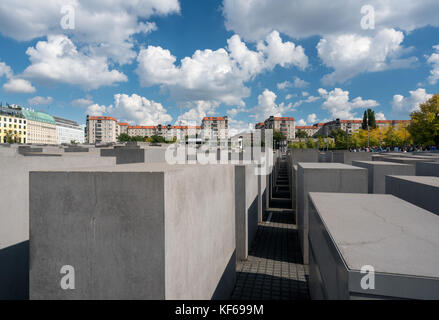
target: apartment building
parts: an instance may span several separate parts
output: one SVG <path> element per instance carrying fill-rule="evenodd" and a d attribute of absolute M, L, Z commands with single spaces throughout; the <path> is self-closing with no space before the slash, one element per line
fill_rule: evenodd
<path fill-rule="evenodd" d="M 56 123 L 54 118 L 50 115 L 43 112 L 37 112 L 30 109 L 22 109 L 22 112 L 26 120 L 27 130 L 26 129 L 27 136 L 26 143 L 41 144 L 57 144 L 57 136 Z"/>
<path fill-rule="evenodd" d="M 210 139 L 219 138 L 221 139 L 228 138 L 229 130 L 228 116 L 222 117 L 205 117 L 202 119 L 202 123 L 201 127 L 202 131 L 202 135 L 204 139 Z"/>
<path fill-rule="evenodd" d="M 119 134 L 119 127 L 118 122 L 115 118 L 111 117 L 103 116 L 87 116 L 86 125 L 86 142 L 91 144 L 98 143 L 107 143 L 116 142 Z"/>
<path fill-rule="evenodd" d="M 309 136 L 307 137 L 313 137 L 317 132 L 319 128 L 318 126 L 314 125 L 312 126 L 295 126 L 295 134 L 297 137 L 297 133 L 300 131 L 307 132 L 305 133 Z"/>
<path fill-rule="evenodd" d="M 128 126 L 127 130 L 127 134 L 132 137 L 137 136 L 148 137 L 152 136 L 156 134 L 156 126 Z"/>
<path fill-rule="evenodd" d="M 55 116 L 54 115 L 54 119 L 56 123 L 57 139 L 57 144 L 69 143 L 72 141 L 79 143 L 85 143 L 84 129 L 74 121 Z"/>
<path fill-rule="evenodd" d="M 12 138 L 13 142 L 20 143 L 27 143 L 27 122 L 24 116 L 20 107 L 15 107 L 9 106 L 7 107 L 0 107 L 0 143 L 8 143 L 8 137 Z"/>
<path fill-rule="evenodd" d="M 377 127 L 384 127 L 393 126 L 404 125 L 406 126 L 410 124 L 411 120 L 376 120 L 376 123 Z"/>
<path fill-rule="evenodd" d="M 119 135 L 124 133 L 127 134 L 128 134 L 129 123 L 118 123 L 119 129 Z"/>
<path fill-rule="evenodd" d="M 278 117 L 270 116 L 269 118 L 264 121 L 264 128 L 266 129 L 270 129 L 279 131 L 283 133 L 289 142 L 295 139 L 295 119 L 292 117 Z"/>

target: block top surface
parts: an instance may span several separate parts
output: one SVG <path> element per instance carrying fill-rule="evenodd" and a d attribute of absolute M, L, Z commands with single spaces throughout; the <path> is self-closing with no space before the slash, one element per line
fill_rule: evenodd
<path fill-rule="evenodd" d="M 359 170 L 364 170 L 364 169 L 357 167 L 345 164 L 339 163 L 319 163 L 303 162 L 299 162 L 297 167 L 301 167 L 304 169 L 338 169 Z"/>
<path fill-rule="evenodd" d="M 350 270 L 361 270 L 361 266 L 368 265 L 374 266 L 375 272 L 430 277 L 439 277 L 439 216 L 422 209 L 391 195 L 371 194 L 310 193 L 310 197 L 346 264 Z"/>
<path fill-rule="evenodd" d="M 195 170 L 199 168 L 215 166 L 228 166 L 226 165 L 199 165 L 195 164 L 193 165 L 189 164 L 185 165 L 171 165 L 163 162 L 161 163 L 138 163 L 130 164 L 112 165 L 91 167 L 77 168 L 62 169 L 46 170 L 40 170 L 38 171 L 51 172 L 169 172 L 181 170 L 186 169 L 191 169 Z"/>
<path fill-rule="evenodd" d="M 406 157 L 386 157 L 386 159 L 397 161 L 403 161 L 405 160 L 413 162 L 417 161 L 422 162 L 428 160 L 426 159 L 422 158 Z M 427 159 L 429 160 L 431 159 Z"/>
<path fill-rule="evenodd" d="M 439 187 L 439 177 L 431 176 L 413 176 L 395 175 L 391 175 L 388 177 L 390 177 L 402 180 L 410 181 L 415 183 L 424 184 L 436 187 Z"/>
<path fill-rule="evenodd" d="M 407 167 L 411 165 L 407 164 L 401 163 L 395 163 L 383 161 L 353 161 L 352 163 L 359 164 L 363 164 L 381 166 L 403 166 Z"/>

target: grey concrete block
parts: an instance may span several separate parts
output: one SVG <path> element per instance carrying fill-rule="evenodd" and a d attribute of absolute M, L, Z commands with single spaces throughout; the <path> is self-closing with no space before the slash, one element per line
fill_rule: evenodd
<path fill-rule="evenodd" d="M 399 163 L 395 163 L 380 161 L 353 161 L 352 165 L 364 168 L 368 170 L 368 192 L 376 194 L 385 194 L 385 175 L 408 175 L 415 176 L 415 167 L 412 165 L 403 164 Z"/>
<path fill-rule="evenodd" d="M 64 149 L 64 152 L 89 152 L 89 148 L 77 147 L 68 147 Z"/>
<path fill-rule="evenodd" d="M 258 197 L 259 193 L 258 188 L 258 184 L 259 176 L 255 175 L 256 165 L 235 165 L 235 206 L 236 218 L 235 222 L 236 246 L 236 258 L 239 260 L 246 260 L 248 256 L 248 252 L 257 230 L 258 222 Z"/>
<path fill-rule="evenodd" d="M 267 188 L 267 179 L 266 175 L 258 175 L 258 222 L 262 222 L 263 220 L 263 215 L 265 214 L 267 207 L 266 208 Z"/>
<path fill-rule="evenodd" d="M 366 169 L 361 168 L 338 163 L 298 163 L 296 183 L 297 187 L 297 222 L 304 264 L 309 264 L 309 255 L 308 232 L 309 228 L 308 211 L 308 192 L 337 192 L 360 193 L 367 193 L 368 183 L 368 173 Z"/>
<path fill-rule="evenodd" d="M 434 176 L 439 177 L 439 162 L 419 162 L 417 163 L 416 164 L 416 175 L 419 176 Z"/>
<path fill-rule="evenodd" d="M 402 199 L 431 212 L 439 215 L 439 207 L 438 203 L 439 195 L 439 177 L 417 176 L 386 176 L 386 194 L 391 194 Z"/>
<path fill-rule="evenodd" d="M 384 157 L 380 160 L 388 162 L 392 162 L 406 164 L 416 165 L 416 163 L 421 162 L 431 162 L 431 160 L 421 158 L 405 157 Z"/>
<path fill-rule="evenodd" d="M 128 147 L 119 147 L 121 148 L 107 149 L 100 149 L 100 155 L 103 157 L 116 157 L 116 163 L 119 164 L 145 163 L 165 162 L 165 158 L 166 148 L 158 148 L 148 147 L 144 148 Z"/>
<path fill-rule="evenodd" d="M 4 204 L 0 208 L 0 260 L 2 265 L 0 275 L 0 299 L 24 299 L 28 298 L 29 291 L 28 272 L 29 267 L 27 250 L 29 237 L 29 172 L 35 170 L 47 170 L 61 168 L 73 168 L 115 164 L 115 160 L 96 157 L 66 154 L 58 157 L 49 157 L 45 156 L 37 157 L 25 157 L 17 154 L 9 157 L 0 157 L 0 203 Z"/>
<path fill-rule="evenodd" d="M 372 157 L 373 153 L 367 152 L 359 152 L 337 151 L 333 151 L 332 154 L 332 162 L 337 163 L 341 163 L 345 164 L 352 165 L 352 161 L 372 161 Z"/>
<path fill-rule="evenodd" d="M 235 282 L 235 183 L 233 166 L 171 166 L 163 164 L 132 164 L 107 167 L 51 172 L 31 172 L 30 179 L 31 219 L 30 224 L 30 299 L 197 299 L 228 298 Z M 64 265 L 72 265 L 75 269 L 75 290 L 63 290 L 60 286 L 60 268 Z"/>
<path fill-rule="evenodd" d="M 291 152 L 292 164 L 295 165 L 300 162 L 319 162 L 319 154 L 318 150 L 310 149 L 292 149 Z"/>
<path fill-rule="evenodd" d="M 439 246 L 439 218 L 427 211 L 390 195 L 315 193 L 310 193 L 310 228 L 309 235 L 311 258 L 309 283 L 311 299 L 439 299 L 439 256 L 436 251 Z M 363 266 L 372 266 L 374 270 L 374 288 L 361 287 L 361 282 L 366 273 L 360 273 Z"/>

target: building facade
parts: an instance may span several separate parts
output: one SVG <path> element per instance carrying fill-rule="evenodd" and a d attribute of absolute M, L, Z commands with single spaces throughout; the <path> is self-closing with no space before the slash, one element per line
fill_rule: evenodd
<path fill-rule="evenodd" d="M 13 107 L 9 106 L 7 107 L 0 107 L 0 143 L 6 143 L 10 142 L 21 143 L 27 143 L 27 121 L 24 116 L 20 107 Z"/>
<path fill-rule="evenodd" d="M 300 131 L 302 131 L 306 133 L 308 137 L 312 137 L 316 134 L 318 130 L 318 126 L 295 126 L 295 134 L 297 137 L 297 133 Z"/>
<path fill-rule="evenodd" d="M 91 144 L 100 143 L 113 143 L 117 142 L 117 138 L 119 134 L 119 127 L 118 123 L 116 119 L 112 117 L 100 116 L 87 116 L 86 125 L 86 142 Z"/>
<path fill-rule="evenodd" d="M 85 143 L 84 129 L 74 121 L 55 116 L 54 115 L 54 119 L 56 123 L 57 139 L 57 144 L 61 144 L 66 143 L 68 144 L 74 141 L 77 143 Z"/>
<path fill-rule="evenodd" d="M 295 139 L 295 119 L 292 117 L 278 117 L 270 116 L 269 118 L 264 121 L 264 127 L 265 129 L 269 129 L 276 130 L 282 132 L 288 141 L 291 141 Z"/>
<path fill-rule="evenodd" d="M 201 127 L 202 131 L 202 135 L 204 139 L 217 139 L 215 138 L 223 139 L 228 138 L 229 133 L 229 129 L 228 116 L 222 117 L 203 117 Z"/>
<path fill-rule="evenodd" d="M 22 112 L 26 120 L 27 129 L 26 133 L 27 135 L 26 143 L 37 144 L 49 144 L 53 145 L 57 144 L 57 136 L 56 123 L 53 117 L 43 112 L 38 112 L 28 109 L 23 109 Z"/>

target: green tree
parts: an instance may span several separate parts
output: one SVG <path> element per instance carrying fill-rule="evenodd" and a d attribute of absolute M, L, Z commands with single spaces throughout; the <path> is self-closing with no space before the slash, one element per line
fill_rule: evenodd
<path fill-rule="evenodd" d="M 368 123 L 367 118 L 367 112 L 365 109 L 363 116 L 362 124 L 362 128 L 363 130 L 367 130 Z"/>
<path fill-rule="evenodd" d="M 280 142 L 281 141 L 286 139 L 285 135 L 280 131 L 278 130 L 273 130 L 273 136 L 274 148 L 277 149 L 279 148 Z"/>
<path fill-rule="evenodd" d="M 302 139 L 305 139 L 309 137 L 306 131 L 305 131 L 301 129 L 299 129 L 296 134 L 296 138 L 300 139 L 304 138 Z"/>
<path fill-rule="evenodd" d="M 312 138 L 309 138 L 306 140 L 306 144 L 307 148 L 313 149 L 316 148 L 316 144 L 314 140 Z"/>
<path fill-rule="evenodd" d="M 335 142 L 335 148 L 338 149 L 346 149 L 347 147 L 347 133 L 343 130 L 339 129 L 335 129 L 337 130 L 333 130 L 330 134 L 329 137 L 333 138 Z"/>
<path fill-rule="evenodd" d="M 376 125 L 375 113 L 372 109 L 368 109 L 367 112 L 368 112 L 369 120 L 369 129 L 376 129 L 377 126 Z"/>
<path fill-rule="evenodd" d="M 117 138 L 118 141 L 121 142 L 126 142 L 131 141 L 131 137 L 126 133 L 121 133 Z"/>
<path fill-rule="evenodd" d="M 368 109 L 364 111 L 363 117 L 362 128 L 363 130 L 367 130 L 369 127 L 369 130 L 376 129 L 376 124 L 375 113 L 372 109 Z"/>
<path fill-rule="evenodd" d="M 17 135 L 13 133 L 13 131 L 12 130 L 8 130 L 5 135 L 6 141 L 6 143 L 11 144 L 17 141 Z"/>
<path fill-rule="evenodd" d="M 426 102 L 420 105 L 420 110 L 412 112 L 410 115 L 412 120 L 410 126 L 409 124 L 408 129 L 415 144 L 426 146 L 435 145 L 439 145 L 439 94 L 436 94 Z"/>

